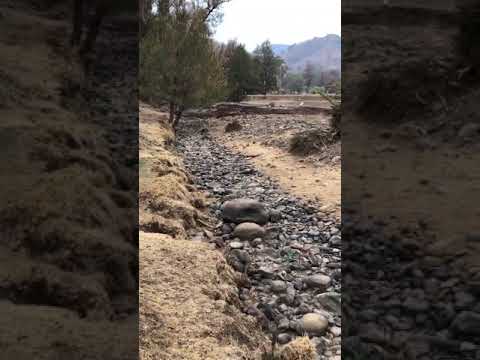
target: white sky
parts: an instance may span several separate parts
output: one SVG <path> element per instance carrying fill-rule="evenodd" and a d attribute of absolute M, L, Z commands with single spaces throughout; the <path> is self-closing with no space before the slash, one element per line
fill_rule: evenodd
<path fill-rule="evenodd" d="M 251 51 L 259 44 L 268 39 L 275 44 L 285 44 L 289 45 L 316 37 L 321 37 L 327 34 L 341 34 L 341 0 L 232 0 L 228 3 L 223 5 L 224 18 L 222 23 L 216 29 L 215 38 L 219 41 L 224 42 L 235 39 L 246 45 L 247 50 Z"/>

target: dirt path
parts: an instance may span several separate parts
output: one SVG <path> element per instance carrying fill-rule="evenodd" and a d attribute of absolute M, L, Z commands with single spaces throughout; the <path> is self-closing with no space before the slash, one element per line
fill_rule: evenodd
<path fill-rule="evenodd" d="M 277 148 L 263 146 L 259 144 L 255 144 L 245 141 L 238 140 L 226 143 L 227 147 L 244 154 L 252 160 L 256 167 L 268 176 L 279 181 L 279 185 L 287 192 L 311 201 L 327 213 L 332 213 L 339 219 L 341 215 L 341 172 L 337 166 L 327 165 L 319 166 L 289 154 L 282 150 Z"/>
<path fill-rule="evenodd" d="M 280 186 L 284 191 L 312 202 L 317 207 L 328 213 L 333 214 L 339 220 L 341 216 L 341 168 L 340 159 L 341 153 L 339 144 L 312 155 L 304 157 L 296 156 L 289 153 L 290 140 L 297 133 L 317 128 L 326 128 L 328 124 L 328 115 L 267 115 L 233 116 L 221 119 L 210 119 L 209 124 L 210 130 L 217 140 L 228 148 L 236 152 L 242 153 L 254 163 L 258 169 L 273 179 L 277 180 Z M 234 132 L 225 132 L 225 126 L 237 120 L 243 128 Z"/>

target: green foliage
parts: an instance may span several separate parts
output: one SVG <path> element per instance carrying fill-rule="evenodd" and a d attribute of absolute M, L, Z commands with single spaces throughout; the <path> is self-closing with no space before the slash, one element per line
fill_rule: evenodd
<path fill-rule="evenodd" d="M 314 67 L 312 63 L 307 63 L 307 64 L 303 73 L 304 82 L 307 89 L 307 91 L 309 91 L 313 83 L 315 75 L 314 71 L 315 71 Z"/>
<path fill-rule="evenodd" d="M 330 120 L 330 127 L 331 131 L 332 139 L 337 140 L 341 137 L 341 119 L 342 115 L 341 102 L 335 100 L 329 96 L 325 93 L 320 92 L 319 95 L 320 95 L 331 104 L 332 114 Z"/>
<path fill-rule="evenodd" d="M 283 62 L 283 60 L 279 57 L 275 56 L 270 41 L 266 41 L 256 48 L 254 52 L 254 62 L 256 69 L 256 76 L 258 80 L 258 85 L 262 92 L 265 96 L 267 93 L 278 89 L 278 80 Z"/>
<path fill-rule="evenodd" d="M 208 105 L 223 97 L 225 90 L 225 83 L 222 62 L 218 49 L 212 40 L 209 25 L 206 19 L 206 8 L 193 8 L 184 1 L 174 1 L 169 13 L 159 12 L 149 21 L 148 28 L 140 43 L 140 73 L 139 86 L 141 99 L 155 103 L 168 103 L 170 107 L 170 120 L 175 126 L 185 109 L 193 107 Z"/>
<path fill-rule="evenodd" d="M 305 91 L 314 94 L 327 93 L 332 93 L 341 94 L 341 82 L 340 73 L 335 70 L 328 70 L 326 71 L 319 68 L 310 63 L 308 63 L 302 73 L 287 73 L 282 82 L 282 88 L 288 93 L 300 93 Z"/>
<path fill-rule="evenodd" d="M 284 83 L 284 87 L 288 92 L 293 93 L 302 93 L 304 89 L 304 80 L 302 75 L 300 74 L 292 73 L 288 73 L 286 76 Z"/>
<path fill-rule="evenodd" d="M 226 65 L 225 64 L 228 92 L 227 99 L 230 101 L 242 101 L 246 95 L 255 89 L 255 78 L 253 60 L 252 58 L 243 45 L 230 42 L 227 46 L 226 50 L 227 54 Z"/>
<path fill-rule="evenodd" d="M 325 87 L 321 86 L 316 86 L 312 88 L 310 92 L 312 94 L 318 94 L 316 95 L 325 94 L 326 92 L 326 91 Z"/>

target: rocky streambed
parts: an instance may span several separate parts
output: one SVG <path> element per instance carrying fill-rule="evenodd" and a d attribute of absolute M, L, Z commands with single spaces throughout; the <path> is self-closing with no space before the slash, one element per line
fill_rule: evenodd
<path fill-rule="evenodd" d="M 228 261 L 234 269 L 243 274 L 244 281 L 239 289 L 239 295 L 245 312 L 256 317 L 280 344 L 288 343 L 296 337 L 307 334 L 316 346 L 319 359 L 341 359 L 341 235 L 339 222 L 303 200 L 294 197 L 282 191 L 276 182 L 260 173 L 242 154 L 234 153 L 218 143 L 210 136 L 202 120 L 186 119 L 178 132 L 178 150 L 184 154 L 185 165 L 194 177 L 198 187 L 217 199 L 211 206 L 210 211 L 218 221 L 211 240 L 224 250 Z"/>

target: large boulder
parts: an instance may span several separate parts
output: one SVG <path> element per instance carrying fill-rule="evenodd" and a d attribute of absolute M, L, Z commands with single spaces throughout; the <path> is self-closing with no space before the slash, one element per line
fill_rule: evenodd
<path fill-rule="evenodd" d="M 258 238 L 262 238 L 265 236 L 266 232 L 264 228 L 255 223 L 247 222 L 248 223 L 243 223 L 236 226 L 234 230 L 233 235 L 235 238 L 239 238 L 240 240 L 249 241 Z"/>
<path fill-rule="evenodd" d="M 269 219 L 269 214 L 263 204 L 256 200 L 250 199 L 236 199 L 234 200 L 228 201 L 223 204 L 221 210 L 223 219 L 226 221 L 238 224 L 246 222 L 252 222 L 258 224 L 263 225 L 267 223 Z"/>

